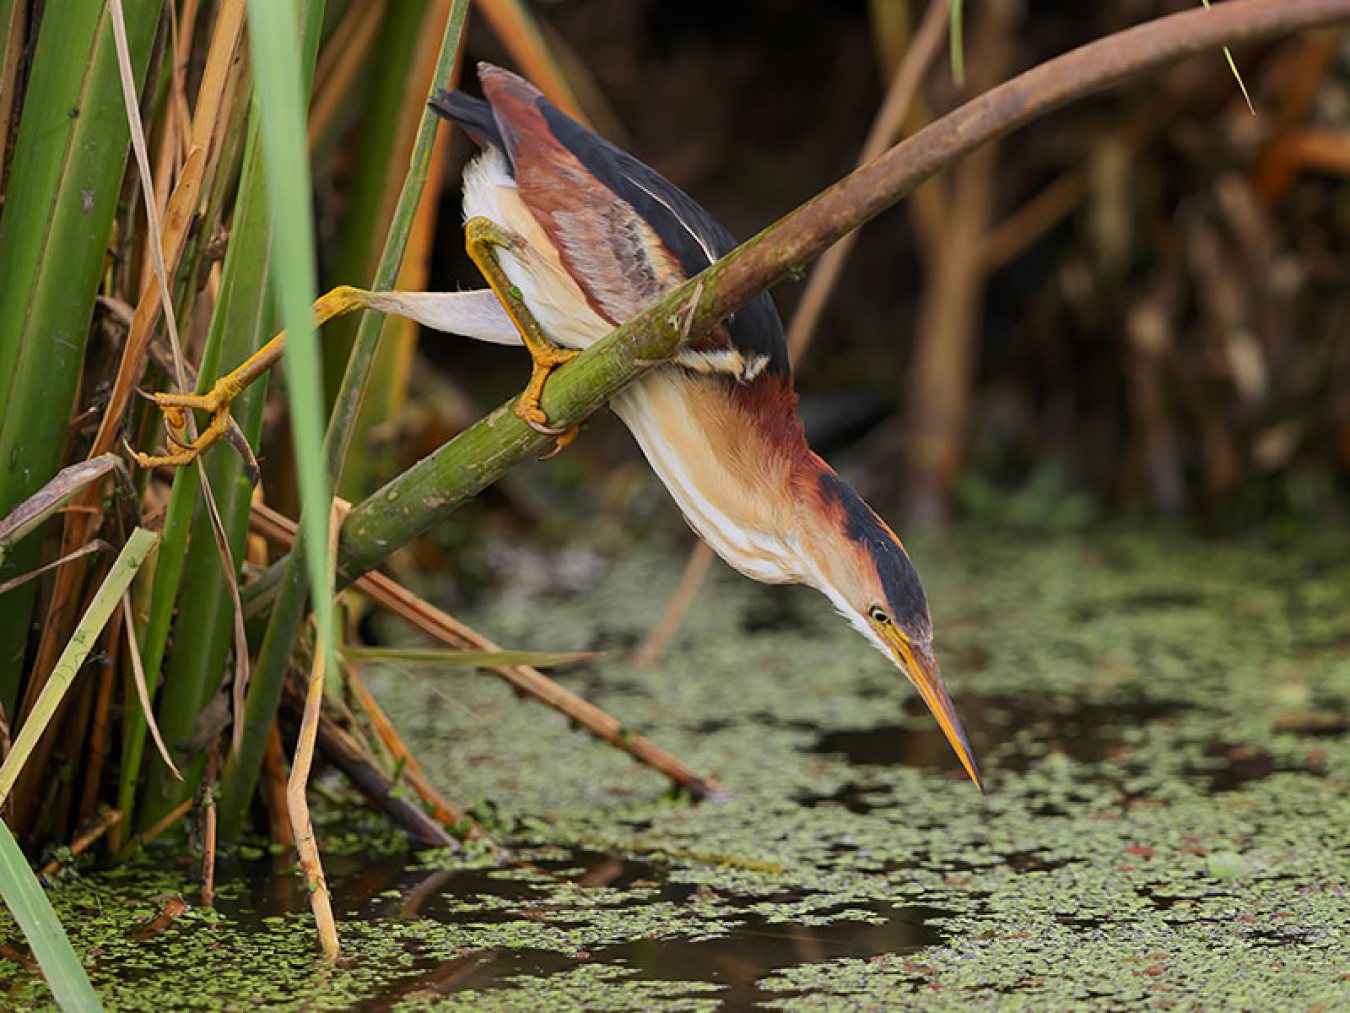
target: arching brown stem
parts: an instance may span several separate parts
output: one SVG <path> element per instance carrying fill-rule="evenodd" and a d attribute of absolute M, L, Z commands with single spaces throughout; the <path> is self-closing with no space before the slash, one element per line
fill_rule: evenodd
<path fill-rule="evenodd" d="M 559 426 L 577 424 L 691 336 L 698 335 L 786 276 L 794 275 L 835 242 L 898 201 L 927 178 L 972 151 L 1064 105 L 1185 57 L 1350 19 L 1350 0 L 1236 0 L 1162 18 L 1091 43 L 1032 69 L 978 97 L 887 151 L 771 226 L 631 320 L 553 376 L 542 405 Z M 525 458 L 540 451 L 547 439 L 516 419 L 504 405 L 355 507 L 342 530 L 339 567 L 344 584 L 364 573 Z"/>

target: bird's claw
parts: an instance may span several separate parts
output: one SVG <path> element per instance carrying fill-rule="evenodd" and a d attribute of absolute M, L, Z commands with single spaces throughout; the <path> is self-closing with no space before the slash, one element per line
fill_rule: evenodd
<path fill-rule="evenodd" d="M 157 405 L 163 417 L 169 453 L 154 455 L 127 448 L 139 467 L 148 469 L 163 466 L 180 467 L 190 463 L 223 438 L 240 453 L 251 480 L 255 482 L 258 472 L 257 463 L 250 448 L 245 454 L 247 443 L 236 430 L 229 410 L 233 397 L 222 381 L 205 394 L 148 393 L 138 388 L 136 393 Z M 210 418 L 205 428 L 194 439 L 187 439 L 188 412 L 198 410 L 209 413 Z"/>
<path fill-rule="evenodd" d="M 538 458 L 541 463 L 552 459 L 557 456 L 577 439 L 580 433 L 579 424 L 559 433 L 552 448 Z"/>
<path fill-rule="evenodd" d="M 472 250 L 475 246 L 486 250 L 494 247 L 507 250 L 514 250 L 523 248 L 528 244 L 522 235 L 483 216 L 476 216 L 465 222 L 465 233 L 466 245 Z"/>
<path fill-rule="evenodd" d="M 568 427 L 555 428 L 545 424 L 547 416 L 541 411 L 536 410 L 534 414 L 528 417 L 520 416 L 529 427 L 539 434 L 549 436 L 561 436 L 569 431 Z"/>
<path fill-rule="evenodd" d="M 128 440 L 123 439 L 123 445 L 125 450 L 135 461 L 141 469 L 151 469 L 162 466 L 177 467 L 190 463 L 197 453 L 187 450 L 161 455 L 149 455 L 132 447 Z"/>
<path fill-rule="evenodd" d="M 568 432 L 571 427 L 555 428 L 549 426 L 547 416 L 540 406 L 540 399 L 546 382 L 553 369 L 570 361 L 580 354 L 578 350 L 548 345 L 541 348 L 531 348 L 533 367 L 529 382 L 517 402 L 514 411 L 517 417 L 537 432 L 551 436 L 560 436 Z"/>

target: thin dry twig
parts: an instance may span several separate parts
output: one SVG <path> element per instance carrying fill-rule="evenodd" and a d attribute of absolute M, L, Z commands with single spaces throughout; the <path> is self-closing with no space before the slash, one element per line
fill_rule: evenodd
<path fill-rule="evenodd" d="M 57 873 L 63 861 L 72 860 L 86 850 L 110 830 L 119 824 L 123 815 L 120 810 L 110 809 L 102 813 L 92 824 L 88 826 L 74 839 L 61 857 L 54 857 L 42 867 L 40 874 L 44 878 L 49 878 Z"/>
<path fill-rule="evenodd" d="M 111 546 L 101 539 L 95 539 L 85 545 L 50 562 L 0 584 L 0 596 L 46 573 L 59 568 L 93 553 L 110 550 Z"/>
<path fill-rule="evenodd" d="M 123 594 L 122 607 L 128 652 L 138 699 L 151 736 L 162 758 L 175 778 L 182 782 L 182 776 L 172 759 L 158 728 L 148 691 L 138 638 L 135 629 L 132 606 L 129 592 Z"/>
<path fill-rule="evenodd" d="M 640 735 L 631 731 L 615 718 L 564 688 L 536 669 L 528 666 L 490 668 L 520 692 L 552 707 L 595 736 L 626 752 L 671 780 L 696 799 L 719 793 L 720 788 L 714 781 L 701 777 L 675 757 Z M 418 597 L 382 573 L 370 572 L 358 579 L 353 587 L 377 604 L 394 612 L 428 635 L 452 647 L 471 647 L 478 650 L 497 651 L 501 648 L 451 616 Z M 290 547 L 295 538 L 295 523 L 269 507 L 257 505 L 249 518 L 253 529 L 286 547 Z"/>
<path fill-rule="evenodd" d="M 451 832 L 464 837 L 475 838 L 485 836 L 482 827 L 446 797 L 428 780 L 419 764 L 364 682 L 359 666 L 349 664 L 347 668 L 348 683 L 377 735 L 400 768 L 400 774 L 424 802 L 432 807 L 432 815 Z"/>
<path fill-rule="evenodd" d="M 197 800 L 195 796 L 189 796 L 153 825 L 137 836 L 129 843 L 128 847 L 135 844 L 145 846 L 157 838 L 191 810 Z"/>
<path fill-rule="evenodd" d="M 341 953 L 333 911 L 309 812 L 306 795 L 322 707 L 324 677 L 329 654 L 321 641 L 316 647 L 309 677 L 303 714 L 295 748 L 291 773 L 287 786 L 287 804 L 300 865 L 310 896 L 311 906 L 324 955 L 330 961 L 335 961 Z M 328 587 L 332 586 L 336 544 L 343 515 L 339 502 L 334 501 L 329 518 Z"/>
<path fill-rule="evenodd" d="M 634 666 L 640 669 L 649 669 L 659 660 L 682 625 L 710 568 L 715 554 L 707 543 L 700 540 L 689 555 L 684 571 L 660 618 L 653 626 L 634 658 Z"/>

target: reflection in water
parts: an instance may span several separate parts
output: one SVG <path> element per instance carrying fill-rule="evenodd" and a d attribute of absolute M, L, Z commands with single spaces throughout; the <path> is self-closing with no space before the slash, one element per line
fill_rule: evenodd
<path fill-rule="evenodd" d="M 645 939 L 568 954 L 526 947 L 418 956 L 413 973 L 394 980 L 362 1004 L 363 1009 L 382 1009 L 405 999 L 428 999 L 466 989 L 485 990 L 507 987 L 520 975 L 546 977 L 589 962 L 631 969 L 635 977 L 652 981 L 707 982 L 722 986 L 717 995 L 725 1009 L 745 1008 L 763 996 L 755 983 L 776 969 L 844 957 L 867 958 L 883 954 L 909 954 L 942 940 L 931 921 L 947 913 L 928 906 L 849 905 L 849 909 L 876 921 L 843 920 L 819 927 L 776 922 L 750 909 L 764 906 L 765 897 L 741 898 L 717 893 L 721 918 L 743 900 L 746 911 L 729 917 L 737 923 L 720 938 L 696 941 L 664 938 Z M 641 889 L 643 898 L 690 904 L 707 898 L 706 888 L 668 880 L 662 865 L 604 852 L 575 851 L 559 857 L 500 868 L 465 870 L 417 870 L 400 858 L 338 864 L 329 884 L 347 919 L 382 920 L 430 919 L 442 923 L 488 924 L 532 920 L 567 919 L 568 905 L 547 903 L 551 888 L 564 881 L 584 888 Z M 254 906 L 235 900 L 231 915 L 243 921 L 307 909 L 300 891 L 278 888 L 279 877 L 268 861 L 241 863 L 240 874 L 252 876 Z M 788 893 L 767 899 L 772 903 L 788 903 L 802 895 Z"/>
<path fill-rule="evenodd" d="M 645 940 L 597 952 L 596 956 L 638 968 L 644 977 L 663 980 L 710 981 L 727 986 L 719 996 L 725 1008 L 744 1008 L 763 995 L 755 983 L 771 971 L 790 965 L 819 962 L 842 957 L 865 958 L 883 954 L 908 954 L 941 941 L 941 936 L 928 922 L 946 913 L 937 909 L 919 906 L 896 908 L 874 905 L 871 911 L 886 920 L 878 924 L 842 921 L 823 926 L 808 927 L 751 919 L 722 939 L 701 942 Z"/>
<path fill-rule="evenodd" d="M 1081 763 L 1096 763 L 1114 754 L 1127 732 L 1158 720 L 1169 719 L 1185 709 L 1185 705 L 1160 703 L 1142 698 L 1121 703 L 1106 704 L 1075 701 L 1058 704 L 1040 699 L 1033 704 L 1022 698 L 1007 696 L 982 696 L 967 694 L 955 701 L 977 756 L 990 752 L 1011 729 L 1022 729 Z M 814 752 L 844 755 L 851 763 L 859 765 L 937 767 L 956 764 L 949 745 L 935 724 L 927 720 L 922 725 L 898 724 L 858 730 L 832 731 L 819 736 Z M 1024 771 L 1027 757 L 1013 756 L 999 763 L 1003 769 Z M 915 716 L 927 715 L 922 703 L 913 697 L 906 702 L 906 711 Z"/>

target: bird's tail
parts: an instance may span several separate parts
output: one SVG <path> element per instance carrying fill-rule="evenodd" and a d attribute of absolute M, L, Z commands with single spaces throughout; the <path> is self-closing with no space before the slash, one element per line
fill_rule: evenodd
<path fill-rule="evenodd" d="M 493 147 L 505 154 L 507 149 L 491 107 L 487 101 L 470 96 L 462 92 L 442 89 L 428 102 L 429 107 L 444 119 L 465 129 L 481 147 Z"/>

